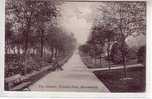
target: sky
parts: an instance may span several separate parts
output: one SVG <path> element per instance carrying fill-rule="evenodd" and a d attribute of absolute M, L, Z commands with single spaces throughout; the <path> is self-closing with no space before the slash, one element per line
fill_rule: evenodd
<path fill-rule="evenodd" d="M 77 39 L 78 43 L 83 44 L 86 42 L 90 33 L 91 28 L 93 24 L 95 15 L 94 12 L 95 12 L 95 8 L 96 4 L 94 3 L 89 3 L 85 2 L 81 3 L 77 2 L 70 3 L 72 2 L 65 2 L 62 6 L 61 14 L 62 16 L 60 21 L 63 28 L 69 32 L 73 33 L 75 38 Z"/>

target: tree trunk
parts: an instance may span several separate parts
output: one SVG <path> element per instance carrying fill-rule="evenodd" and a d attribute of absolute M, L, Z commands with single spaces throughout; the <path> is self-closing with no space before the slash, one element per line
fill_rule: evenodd
<path fill-rule="evenodd" d="M 100 65 L 101 63 L 102 58 L 100 54 Z"/>
<path fill-rule="evenodd" d="M 120 7 L 120 13 L 119 11 L 120 17 L 120 27 L 119 25 L 120 33 L 121 33 L 120 36 L 120 44 L 121 42 L 120 47 L 122 55 L 122 60 L 124 68 L 124 78 L 128 77 L 127 76 L 127 72 L 126 63 L 126 57 L 125 53 L 126 55 L 125 50 L 125 39 L 126 39 L 123 32 L 122 25 L 123 27 L 122 23 L 123 19 L 122 21 L 123 15 L 122 14 L 122 10 Z"/>
<path fill-rule="evenodd" d="M 94 60 L 96 66 L 96 47 L 94 50 Z"/>
<path fill-rule="evenodd" d="M 28 47 L 28 32 L 26 32 L 25 43 L 25 48 L 24 55 L 26 55 Z"/>
<path fill-rule="evenodd" d="M 11 52 L 11 48 L 9 44 L 8 46 L 8 54 L 12 53 Z"/>
<path fill-rule="evenodd" d="M 16 54 L 15 47 L 15 45 L 13 49 L 14 53 L 15 54 Z"/>
<path fill-rule="evenodd" d="M 43 39 L 44 35 L 44 30 L 42 28 L 41 33 L 41 53 L 40 51 L 41 55 L 39 56 L 43 57 L 43 51 L 44 43 Z"/>
<path fill-rule="evenodd" d="M 53 58 L 54 54 L 53 56 L 54 52 L 54 48 L 52 46 L 51 51 L 51 58 Z"/>
<path fill-rule="evenodd" d="M 18 43 L 17 50 L 18 55 L 20 55 L 20 45 Z"/>
<path fill-rule="evenodd" d="M 124 68 L 124 77 L 126 78 L 127 77 L 127 73 L 126 60 L 126 52 L 125 45 L 125 41 L 123 41 L 121 47 L 122 59 L 123 64 Z"/>
<path fill-rule="evenodd" d="M 110 60 L 110 41 L 108 41 L 108 46 L 107 50 L 108 58 L 108 63 L 109 71 L 111 69 Z"/>
<path fill-rule="evenodd" d="M 5 45 L 5 53 L 8 54 L 9 53 L 9 49 L 8 45 Z"/>
<path fill-rule="evenodd" d="M 23 36 L 25 33 L 25 48 L 24 55 L 25 57 L 28 49 L 28 44 L 29 40 L 28 42 L 29 38 L 29 31 L 31 27 L 31 17 L 27 19 L 27 25 L 26 23 L 27 27 L 23 33 Z"/>
<path fill-rule="evenodd" d="M 55 48 L 55 51 L 54 56 L 57 57 L 58 49 L 59 48 Z"/>
<path fill-rule="evenodd" d="M 126 58 L 127 57 L 123 56 L 123 60 L 124 70 L 124 76 L 126 79 L 127 75 L 127 71 L 126 62 Z"/>
<path fill-rule="evenodd" d="M 26 61 L 27 55 L 26 57 L 28 48 L 28 44 L 29 34 L 27 29 L 26 31 L 25 38 L 25 42 L 24 55 L 24 61 Z M 24 75 L 28 74 L 27 73 L 27 66 L 24 65 Z M 28 25 L 28 27 L 29 27 L 29 26 Z"/>

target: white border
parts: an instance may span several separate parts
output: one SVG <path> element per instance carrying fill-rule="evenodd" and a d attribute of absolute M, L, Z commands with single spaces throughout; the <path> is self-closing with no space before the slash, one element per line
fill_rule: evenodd
<path fill-rule="evenodd" d="M 152 38 L 152 26 L 151 28 L 152 22 L 152 1 L 150 0 L 126 0 L 129 1 L 147 1 L 147 35 L 146 33 L 147 39 L 146 37 L 147 45 L 147 57 L 146 74 L 146 92 L 144 93 L 104 93 L 86 92 L 30 92 L 32 91 L 26 92 L 15 92 L 17 91 L 12 92 L 4 91 L 4 55 L 5 49 L 4 51 L 5 42 L 4 44 L 5 38 L 5 32 L 4 34 L 5 26 L 5 0 L 0 0 L 0 35 L 0 64 L 1 62 L 0 71 L 0 96 L 13 97 L 41 97 L 58 98 L 62 98 L 60 97 L 68 98 L 72 98 L 70 97 L 77 98 L 113 98 L 147 98 L 152 96 L 150 93 L 152 92 L 152 81 L 151 77 L 152 73 L 149 71 L 152 70 L 152 67 L 149 66 L 152 65 L 152 61 L 149 60 L 152 59 L 152 50 L 151 46 L 152 42 L 151 36 Z M 94 0 L 97 1 L 113 1 L 111 0 Z M 117 1 L 124 1 L 122 0 L 114 0 Z M 79 0 L 72 0 L 75 1 L 81 1 Z M 84 1 L 86 0 L 82 0 Z"/>

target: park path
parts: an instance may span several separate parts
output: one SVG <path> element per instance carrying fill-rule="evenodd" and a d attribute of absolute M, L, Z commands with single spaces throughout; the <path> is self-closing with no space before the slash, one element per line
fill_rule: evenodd
<path fill-rule="evenodd" d="M 88 69 L 83 63 L 81 60 L 80 55 L 79 57 L 78 51 L 75 51 L 75 52 L 72 57 L 68 60 L 68 62 L 63 65 L 63 71 L 58 71 L 52 72 L 48 74 L 32 85 L 28 88 L 32 91 L 63 91 L 84 92 L 109 92 L 109 91 L 103 83 L 90 71 Z"/>

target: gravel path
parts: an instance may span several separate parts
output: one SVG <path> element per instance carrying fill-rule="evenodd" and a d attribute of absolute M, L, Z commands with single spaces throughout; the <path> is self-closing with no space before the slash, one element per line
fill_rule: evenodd
<path fill-rule="evenodd" d="M 57 71 L 49 73 L 49 74 L 42 78 L 38 81 L 29 87 L 31 91 L 63 91 L 84 92 L 109 92 L 109 91 L 105 85 L 90 71 L 89 70 L 83 63 L 81 60 L 80 56 L 79 56 L 78 52 L 75 52 L 72 57 L 68 60 L 68 62 L 63 65 L 63 71 Z"/>

